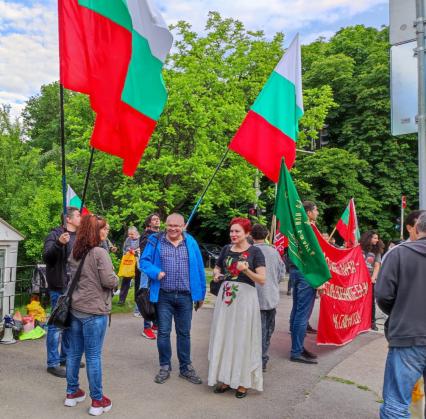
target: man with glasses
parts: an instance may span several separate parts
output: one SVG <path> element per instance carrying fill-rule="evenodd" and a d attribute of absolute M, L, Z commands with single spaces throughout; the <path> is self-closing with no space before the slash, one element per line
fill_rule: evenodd
<path fill-rule="evenodd" d="M 46 275 L 52 311 L 56 305 L 59 298 L 66 290 L 69 280 L 68 259 L 71 253 L 75 240 L 81 217 L 79 209 L 75 207 L 67 207 L 65 221 L 65 226 L 60 226 L 52 230 L 46 238 L 44 244 L 43 255 L 43 259 L 46 264 Z M 62 378 L 66 378 L 65 364 L 69 343 L 68 330 L 63 331 L 52 325 L 48 325 L 46 342 L 47 354 L 47 372 L 55 376 Z M 59 346 L 61 347 L 60 353 Z"/>
<path fill-rule="evenodd" d="M 195 384 L 203 383 L 192 366 L 190 352 L 190 335 L 193 304 L 196 310 L 202 306 L 205 295 L 206 287 L 204 267 L 200 250 L 198 244 L 192 236 L 183 231 L 185 223 L 182 214 L 174 213 L 167 217 L 166 224 L 166 232 L 151 235 L 140 259 L 140 268 L 150 279 L 150 301 L 157 304 L 158 328 L 157 345 L 159 356 L 160 369 L 154 380 L 156 383 L 163 384 L 170 376 L 172 354 L 170 336 L 173 318 L 175 323 L 177 352 L 180 368 L 179 376 Z"/>

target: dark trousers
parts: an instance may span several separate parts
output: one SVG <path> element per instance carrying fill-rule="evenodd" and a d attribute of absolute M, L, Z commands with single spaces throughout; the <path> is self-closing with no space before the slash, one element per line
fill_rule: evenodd
<path fill-rule="evenodd" d="M 119 301 L 120 303 L 124 303 L 126 300 L 129 290 L 132 278 L 124 277 L 122 279 L 121 289 L 120 287 Z"/>
<path fill-rule="evenodd" d="M 268 352 L 270 344 L 271 337 L 275 329 L 275 325 L 276 309 L 269 310 L 260 310 L 261 315 L 262 333 L 262 362 L 264 368 L 266 365 L 269 360 Z"/>
<path fill-rule="evenodd" d="M 135 271 L 134 286 L 134 296 L 136 302 L 136 294 L 140 287 L 141 277 L 141 272 L 136 267 Z"/>
<path fill-rule="evenodd" d="M 372 316 L 371 327 L 375 327 L 376 325 L 376 312 L 375 295 L 375 284 L 372 283 Z"/>
<path fill-rule="evenodd" d="M 159 362 L 161 367 L 171 369 L 171 362 L 172 350 L 170 337 L 173 318 L 175 323 L 177 356 L 178 356 L 181 372 L 186 372 L 191 363 L 190 344 L 190 335 L 192 316 L 192 298 L 190 292 L 166 291 L 160 289 L 159 297 L 157 307 L 158 332 L 157 341 L 157 346 L 159 354 Z"/>

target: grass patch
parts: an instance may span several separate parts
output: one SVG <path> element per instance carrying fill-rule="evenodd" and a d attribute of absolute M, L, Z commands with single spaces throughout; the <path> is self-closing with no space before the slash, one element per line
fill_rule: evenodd
<path fill-rule="evenodd" d="M 334 376 L 327 376 L 323 378 L 344 384 L 351 385 L 356 385 L 356 383 L 350 380 L 349 380 Z"/>
<path fill-rule="evenodd" d="M 350 380 L 349 380 L 334 376 L 324 376 L 323 379 L 324 379 L 337 382 L 344 384 L 356 386 L 358 389 L 371 392 L 377 396 L 376 402 L 379 403 L 383 403 L 383 401 L 380 397 L 376 392 L 365 385 L 358 384 Z"/>

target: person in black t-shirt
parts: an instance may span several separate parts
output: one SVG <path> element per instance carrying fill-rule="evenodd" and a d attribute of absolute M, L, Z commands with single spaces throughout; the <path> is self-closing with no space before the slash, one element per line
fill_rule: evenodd
<path fill-rule="evenodd" d="M 214 269 L 214 282 L 223 281 L 217 297 L 215 307 L 209 345 L 209 367 L 208 386 L 215 386 L 214 393 L 223 393 L 231 388 L 236 389 L 236 398 L 242 398 L 246 396 L 248 387 L 259 391 L 263 391 L 262 360 L 262 347 L 261 324 L 259 303 L 255 283 L 261 285 L 265 284 L 265 257 L 260 249 L 249 244 L 247 239 L 251 230 L 251 222 L 245 218 L 234 218 L 230 224 L 230 232 L 231 244 L 223 248 Z"/>

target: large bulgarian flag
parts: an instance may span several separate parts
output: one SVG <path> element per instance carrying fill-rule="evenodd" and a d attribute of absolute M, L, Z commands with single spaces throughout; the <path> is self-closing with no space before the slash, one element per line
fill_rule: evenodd
<path fill-rule="evenodd" d="M 358 242 L 360 238 L 360 234 L 355 207 L 354 198 L 351 198 L 348 205 L 345 210 L 338 222 L 336 228 L 339 233 L 345 242 L 345 246 L 349 248 L 355 246 Z"/>
<path fill-rule="evenodd" d="M 242 156 L 249 162 L 261 170 L 272 181 L 277 182 L 279 177 L 281 161 L 285 158 L 286 165 L 290 169 L 294 163 L 296 155 L 296 143 L 298 135 L 298 122 L 303 114 L 302 80 L 301 73 L 301 53 L 299 37 L 297 34 L 286 52 L 270 76 L 230 144 L 230 148 Z"/>
<path fill-rule="evenodd" d="M 59 0 L 60 68 L 61 82 L 66 88 L 90 95 L 91 106 L 97 115 L 91 145 L 95 148 L 123 159 L 123 173 L 132 177 L 136 169 L 151 135 L 155 128 L 166 102 L 167 94 L 162 76 L 162 67 L 172 45 L 173 38 L 160 14 L 149 0 Z"/>

